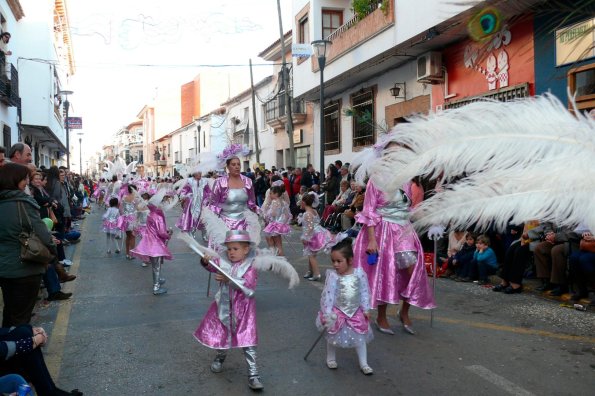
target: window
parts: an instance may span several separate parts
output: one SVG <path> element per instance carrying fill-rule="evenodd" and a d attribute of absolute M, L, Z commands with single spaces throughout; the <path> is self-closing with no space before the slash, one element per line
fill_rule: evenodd
<path fill-rule="evenodd" d="M 579 110 L 590 110 L 595 108 L 595 64 L 591 64 L 568 70 L 568 83 L 571 93 L 576 95 L 576 105 Z"/>
<path fill-rule="evenodd" d="M 325 151 L 340 150 L 340 102 L 334 102 L 329 104 L 324 107 L 324 115 Z"/>
<path fill-rule="evenodd" d="M 353 134 L 353 147 L 361 147 L 371 145 L 375 143 L 375 127 L 374 94 L 375 93 L 371 90 L 360 92 L 352 96 L 352 106 L 353 112 L 352 116 Z"/>
<path fill-rule="evenodd" d="M 326 38 L 330 35 L 343 24 L 343 12 L 339 10 L 328 10 L 322 9 L 322 37 Z"/>
<path fill-rule="evenodd" d="M 306 43 L 306 44 L 310 43 L 309 30 L 309 26 L 308 17 L 306 14 L 306 16 L 299 20 L 298 37 L 298 43 Z"/>
<path fill-rule="evenodd" d="M 8 149 L 12 146 L 11 137 L 11 129 L 9 126 L 5 125 L 3 127 L 3 146 Z"/>

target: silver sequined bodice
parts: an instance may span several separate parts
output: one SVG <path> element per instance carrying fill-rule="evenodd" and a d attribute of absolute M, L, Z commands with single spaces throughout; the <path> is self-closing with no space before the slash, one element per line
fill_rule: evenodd
<path fill-rule="evenodd" d="M 354 274 L 339 276 L 338 282 L 338 286 L 336 290 L 335 306 L 349 317 L 352 317 L 360 306 L 360 295 L 359 291 L 360 285 L 359 286 L 360 279 Z"/>
<path fill-rule="evenodd" d="M 238 220 L 243 218 L 243 214 L 247 207 L 248 196 L 244 188 L 236 189 L 232 189 L 230 188 L 228 192 L 227 198 L 222 205 L 222 214 L 227 217 Z"/>
<path fill-rule="evenodd" d="M 131 215 L 136 213 L 136 205 L 134 202 L 130 202 L 122 201 L 122 209 L 123 215 Z"/>
<path fill-rule="evenodd" d="M 382 216 L 383 220 L 393 223 L 400 224 L 404 224 L 409 222 L 409 217 L 410 213 L 409 210 L 411 203 L 410 199 L 404 194 L 402 190 L 397 190 L 393 198 L 388 202 L 386 206 L 378 209 L 378 213 Z"/>

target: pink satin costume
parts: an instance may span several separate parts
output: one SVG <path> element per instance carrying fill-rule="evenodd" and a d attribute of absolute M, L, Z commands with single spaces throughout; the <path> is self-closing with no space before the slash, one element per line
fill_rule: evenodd
<path fill-rule="evenodd" d="M 254 190 L 251 179 L 245 176 L 240 175 L 244 185 L 243 189 L 230 189 L 228 184 L 229 180 L 228 176 L 221 177 L 216 180 L 212 189 L 208 194 L 208 207 L 223 220 L 230 230 L 246 230 L 248 227 L 248 223 L 243 213 L 247 208 L 257 213 L 258 209 L 255 200 Z"/>
<path fill-rule="evenodd" d="M 198 181 L 192 176 L 182 188 L 179 193 L 181 199 L 185 199 L 183 206 L 183 210 L 181 215 L 176 223 L 176 227 L 185 232 L 193 232 L 199 228 L 200 215 L 204 197 L 204 189 L 208 182 L 202 178 Z"/>
<path fill-rule="evenodd" d="M 136 247 L 129 252 L 134 256 L 147 263 L 151 257 L 162 257 L 168 260 L 172 260 L 173 257 L 166 244 L 170 237 L 168 233 L 165 218 L 162 209 L 159 208 L 149 203 L 148 208 L 150 213 L 147 217 L 146 228 L 142 239 Z"/>
<path fill-rule="evenodd" d="M 226 283 L 222 282 L 214 301 L 194 334 L 195 338 L 205 346 L 215 349 L 224 349 L 256 346 L 258 342 L 256 318 L 256 304 L 254 298 L 249 298 L 240 290 L 234 287 L 231 282 Z M 251 266 L 253 258 L 248 258 L 242 262 L 232 264 L 230 275 L 241 282 L 246 287 L 253 290 L 256 288 L 258 275 L 256 270 Z M 205 268 L 212 272 L 217 272 L 213 267 L 209 266 Z"/>
<path fill-rule="evenodd" d="M 366 273 L 368 277 L 372 308 L 384 303 L 396 304 L 402 299 L 413 305 L 425 309 L 435 308 L 434 296 L 428 282 L 424 264 L 422 247 L 418 237 L 409 219 L 411 184 L 404 185 L 402 190 L 398 190 L 392 200 L 387 199 L 385 194 L 369 181 L 366 189 L 363 211 L 356 215 L 356 221 L 363 225 L 354 244 L 354 267 L 361 267 Z M 375 235 L 378 247 L 378 259 L 375 265 L 367 264 L 368 226 L 375 226 Z M 409 275 L 407 266 L 414 265 L 413 274 Z"/>

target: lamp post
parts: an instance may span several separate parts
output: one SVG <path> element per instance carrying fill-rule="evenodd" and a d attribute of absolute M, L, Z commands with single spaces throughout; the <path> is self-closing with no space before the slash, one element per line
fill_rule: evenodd
<path fill-rule="evenodd" d="M 320 186 L 321 188 L 324 181 L 325 173 L 324 165 L 325 145 L 324 110 L 324 71 L 326 60 L 326 51 L 328 46 L 333 43 L 329 40 L 314 40 L 311 44 L 318 61 L 320 73 L 320 162 Z M 324 206 L 324 200 L 323 198 L 322 206 Z"/>
<path fill-rule="evenodd" d="M 67 167 L 70 171 L 70 157 L 69 136 L 69 122 L 68 122 L 70 102 L 68 100 L 68 95 L 72 95 L 74 91 L 66 90 L 59 90 L 58 94 L 65 97 L 64 103 L 65 117 L 66 140 L 66 149 L 67 163 Z"/>
<path fill-rule="evenodd" d="M 80 152 L 79 160 L 80 170 L 79 174 L 82 178 L 82 134 L 79 133 L 78 135 L 79 137 L 79 154 Z"/>

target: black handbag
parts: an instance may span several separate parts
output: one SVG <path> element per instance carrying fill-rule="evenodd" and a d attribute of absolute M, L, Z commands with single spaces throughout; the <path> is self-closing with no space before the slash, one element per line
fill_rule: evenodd
<path fill-rule="evenodd" d="M 29 263 L 48 264 L 55 259 L 55 257 L 48 248 L 41 240 L 38 235 L 34 232 L 28 215 L 24 209 L 21 202 L 17 202 L 19 219 L 21 226 L 21 232 L 19 235 L 19 240 L 21 247 L 20 257 L 22 263 Z M 26 218 L 29 230 L 28 231 L 23 228 L 23 221 L 22 223 L 23 211 Z"/>

